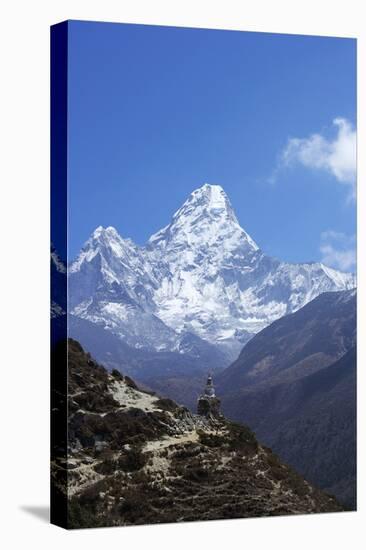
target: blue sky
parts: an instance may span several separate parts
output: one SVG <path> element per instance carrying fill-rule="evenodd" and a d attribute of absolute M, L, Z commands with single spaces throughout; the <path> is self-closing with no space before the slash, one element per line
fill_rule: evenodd
<path fill-rule="evenodd" d="M 354 158 L 356 111 L 356 40 L 345 39 L 85 22 L 72 21 L 69 25 L 69 227 L 70 260 L 75 256 L 92 231 L 99 225 L 116 227 L 122 236 L 143 244 L 151 234 L 169 222 L 171 216 L 193 190 L 206 182 L 221 185 L 227 193 L 242 226 L 266 253 L 293 262 L 325 259 L 337 268 L 354 269 L 355 202 L 354 197 L 355 173 Z"/>

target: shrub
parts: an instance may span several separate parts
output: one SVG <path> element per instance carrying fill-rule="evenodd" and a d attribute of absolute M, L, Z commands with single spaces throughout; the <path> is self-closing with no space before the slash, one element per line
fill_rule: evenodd
<path fill-rule="evenodd" d="M 248 427 L 242 424 L 237 423 L 233 422 L 228 422 L 227 425 L 229 432 L 228 441 L 230 450 L 234 450 L 241 451 L 248 453 L 252 453 L 257 452 L 258 444 L 254 434 Z"/>
<path fill-rule="evenodd" d="M 113 369 L 111 373 L 112 376 L 116 379 L 121 381 L 123 380 L 123 376 L 117 369 Z"/>
<path fill-rule="evenodd" d="M 202 431 L 200 431 L 199 434 L 199 440 L 201 444 L 211 448 L 220 447 L 225 443 L 225 438 L 222 436 L 214 434 L 209 434 Z"/>
<path fill-rule="evenodd" d="M 129 450 L 124 452 L 124 453 L 118 460 L 118 467 L 123 470 L 128 471 L 136 471 L 141 469 L 147 464 L 148 456 L 147 454 L 142 453 L 140 449 L 136 447 L 133 447 Z"/>
<path fill-rule="evenodd" d="M 160 398 L 155 402 L 155 406 L 166 411 L 173 412 L 178 408 L 177 404 L 172 400 L 168 398 Z"/>
<path fill-rule="evenodd" d="M 200 465 L 192 465 L 185 469 L 185 472 L 184 477 L 189 480 L 199 482 L 208 481 L 210 476 L 210 473 L 208 469 L 206 469 Z"/>
<path fill-rule="evenodd" d="M 126 375 L 124 378 L 126 385 L 132 388 L 137 390 L 139 389 L 135 382 L 128 376 Z"/>
<path fill-rule="evenodd" d="M 104 475 L 111 475 L 118 467 L 118 462 L 115 460 L 109 458 L 104 460 L 96 465 L 95 464 L 94 470 L 98 473 Z"/>
<path fill-rule="evenodd" d="M 118 512 L 122 517 L 125 522 L 133 524 L 136 523 L 146 522 L 147 515 L 150 511 L 150 506 L 147 498 L 146 497 L 146 492 L 139 487 L 135 487 L 127 490 L 123 495 L 123 499 L 121 503 L 118 508 Z"/>

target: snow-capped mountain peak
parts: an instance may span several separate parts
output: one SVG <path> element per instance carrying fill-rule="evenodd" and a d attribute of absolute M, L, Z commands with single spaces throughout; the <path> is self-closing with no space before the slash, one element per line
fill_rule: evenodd
<path fill-rule="evenodd" d="M 110 226 L 106 228 L 99 226 L 94 231 L 84 246 L 77 258 L 70 266 L 70 272 L 76 272 L 80 270 L 83 264 L 89 263 L 99 254 L 102 259 L 108 264 L 118 261 L 129 264 L 136 261 L 136 256 L 139 256 L 139 248 L 129 239 L 125 239 L 121 237 L 116 229 Z"/>
<path fill-rule="evenodd" d="M 223 258 L 230 252 L 239 247 L 243 248 L 247 252 L 256 252 L 259 248 L 253 240 L 240 226 L 229 199 L 221 186 L 217 185 L 206 184 L 192 192 L 188 198 L 172 217 L 171 223 L 155 234 L 148 240 L 148 248 L 161 249 L 165 251 L 169 249 L 179 250 L 183 247 L 199 250 L 209 247 L 220 247 L 220 253 Z"/>
<path fill-rule="evenodd" d="M 183 216 L 188 216 L 192 214 L 195 217 L 203 212 L 207 215 L 212 216 L 218 216 L 222 215 L 231 219 L 235 223 L 239 223 L 235 215 L 229 200 L 225 192 L 221 186 L 208 184 L 206 183 L 201 187 L 193 191 L 179 210 L 173 215 L 173 221 Z"/>
<path fill-rule="evenodd" d="M 122 238 L 114 227 L 97 227 L 69 269 L 70 279 L 69 294 L 74 314 L 105 327 L 136 347 L 153 347 L 157 350 L 181 351 L 180 343 L 188 335 L 205 341 L 235 358 L 245 342 L 253 335 L 281 316 L 296 311 L 323 292 L 349 289 L 355 286 L 354 275 L 342 273 L 318 263 L 291 264 L 266 256 L 240 225 L 225 191 L 218 185 L 205 184 L 193 192 L 171 218 L 171 222 L 152 236 L 145 247 L 138 246 L 130 240 Z"/>

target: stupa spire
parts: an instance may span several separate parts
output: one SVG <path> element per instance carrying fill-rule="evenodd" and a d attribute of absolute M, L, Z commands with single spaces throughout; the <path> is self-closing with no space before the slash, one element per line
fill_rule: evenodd
<path fill-rule="evenodd" d="M 203 392 L 198 399 L 197 406 L 197 414 L 208 417 L 216 417 L 220 416 L 220 399 L 216 398 L 215 389 L 213 383 L 213 379 L 210 373 L 207 378 L 206 385 Z"/>

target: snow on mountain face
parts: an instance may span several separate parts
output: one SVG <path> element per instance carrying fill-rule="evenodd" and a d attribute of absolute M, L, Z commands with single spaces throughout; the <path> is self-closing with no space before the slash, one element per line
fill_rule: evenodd
<path fill-rule="evenodd" d="M 152 266 L 147 262 L 143 251 L 130 240 L 121 238 L 117 231 L 111 227 L 106 228 L 98 227 L 87 242 L 75 262 L 70 266 L 69 297 L 71 313 L 75 315 L 101 325 L 119 335 L 134 347 L 143 347 L 155 349 L 160 351 L 174 349 L 177 345 L 177 335 L 171 328 L 163 323 L 154 313 L 153 289 L 158 284 L 154 276 Z"/>
<path fill-rule="evenodd" d="M 121 237 L 114 228 L 97 228 L 69 270 L 70 276 L 69 296 L 73 314 L 105 326 L 136 347 L 151 347 L 155 349 L 186 352 L 179 346 L 186 333 L 193 333 L 201 339 L 222 348 L 234 359 L 249 338 L 279 317 L 295 311 L 323 292 L 355 287 L 354 275 L 336 271 L 319 263 L 289 264 L 264 255 L 253 240 L 240 226 L 227 196 L 221 186 L 205 184 L 194 192 L 174 215 L 171 223 L 152 236 L 145 247 L 139 247 L 129 240 Z"/>
<path fill-rule="evenodd" d="M 236 311 L 238 295 L 236 286 L 241 279 L 246 280 L 261 256 L 258 246 L 240 226 L 227 196 L 220 186 L 206 184 L 194 192 L 174 215 L 170 224 L 149 239 L 146 249 L 151 262 L 161 264 L 159 288 L 154 292 L 154 300 L 157 305 L 160 317 L 164 322 L 178 331 L 190 329 L 201 337 L 217 344 L 227 342 L 231 348 L 233 337 L 241 347 L 240 338 L 248 339 L 246 328 Z M 233 323 L 233 317 L 237 317 L 237 322 Z"/>
<path fill-rule="evenodd" d="M 258 250 L 258 246 L 240 226 L 229 201 L 224 191 L 219 185 L 206 185 L 194 191 L 183 205 L 174 215 L 171 223 L 150 238 L 148 244 L 148 249 L 158 254 L 173 255 L 173 259 L 176 260 L 176 253 L 180 250 L 184 250 L 184 256 L 182 263 L 196 260 L 201 261 L 198 253 L 210 251 L 211 256 L 216 252 L 218 259 L 226 258 L 235 250 L 240 248 L 243 257 L 249 257 L 254 252 Z"/>

